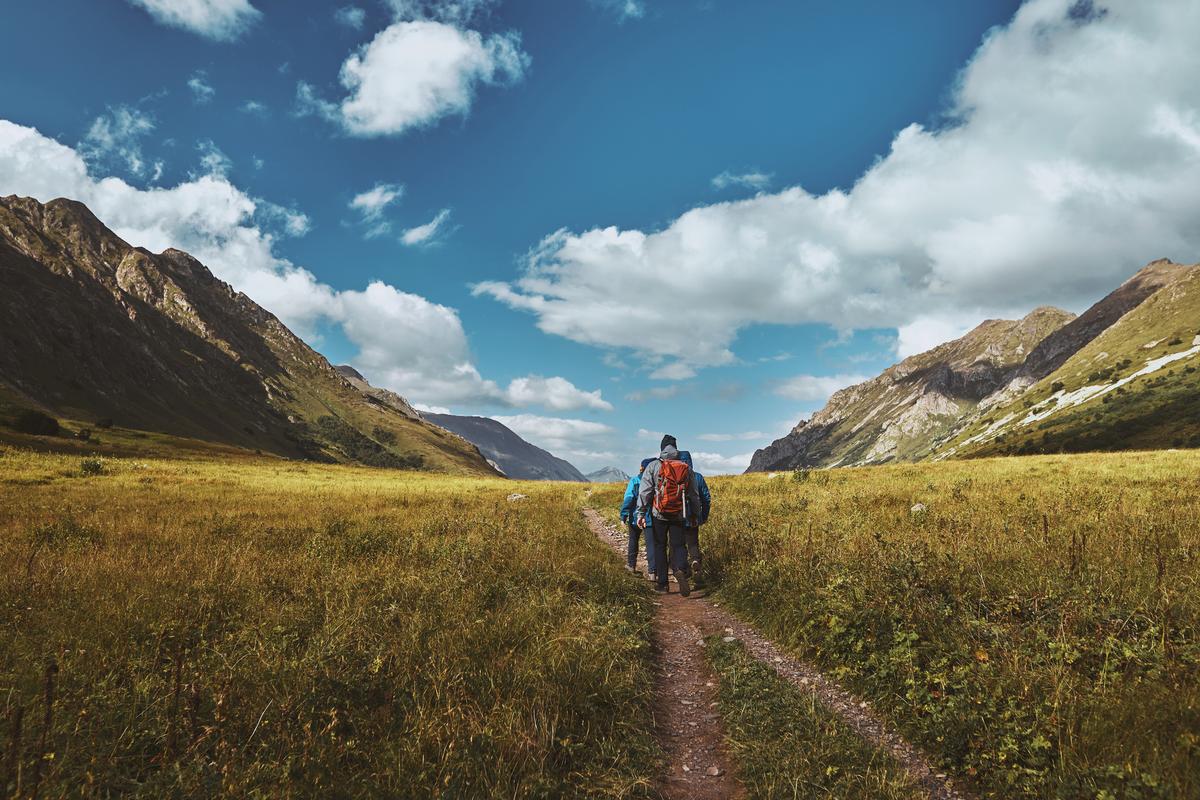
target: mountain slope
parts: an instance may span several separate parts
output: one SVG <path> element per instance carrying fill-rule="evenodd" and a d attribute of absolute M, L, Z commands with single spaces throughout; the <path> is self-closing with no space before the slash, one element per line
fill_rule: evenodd
<path fill-rule="evenodd" d="M 423 418 L 438 425 L 472 443 L 508 477 L 516 479 L 537 480 L 553 480 L 586 482 L 587 478 L 568 462 L 526 441 L 498 421 L 485 417 L 424 413 Z"/>
<path fill-rule="evenodd" d="M 986 397 L 1010 382 L 1031 352 L 1049 336 L 1074 318 L 1062 309 L 1038 308 L 1020 321 L 988 320 L 963 337 L 902 361 L 873 379 L 835 393 L 825 407 L 808 420 L 800 422 L 790 433 L 754 454 L 748 471 L 855 465 L 922 458 Z"/>
<path fill-rule="evenodd" d="M 271 314 L 212 275 L 201 263 L 182 251 L 168 250 L 158 255 L 131 246 L 112 233 L 83 204 L 59 198 L 44 205 L 30 198 L 0 197 L 0 390 L 8 408 L 33 407 L 84 422 L 110 421 L 119 427 L 157 432 L 292 457 L 473 472 L 492 472 L 480 454 L 461 440 L 364 395 Z"/>
<path fill-rule="evenodd" d="M 615 482 L 624 483 L 628 482 L 630 476 L 616 467 L 608 466 L 587 474 L 585 477 L 589 482 L 596 483 L 606 483 Z"/>
<path fill-rule="evenodd" d="M 1024 391 L 1015 395 L 1005 391 L 938 452 L 939 456 L 1161 448 L 1200 445 L 1200 265 L 1183 266 L 1160 260 L 1145 268 L 1098 306 L 1118 294 L 1126 295 L 1152 285 L 1156 289 Z"/>

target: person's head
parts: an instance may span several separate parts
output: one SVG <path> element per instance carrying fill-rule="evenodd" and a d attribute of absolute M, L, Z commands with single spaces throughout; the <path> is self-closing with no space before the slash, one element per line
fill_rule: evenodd
<path fill-rule="evenodd" d="M 694 466 L 693 465 L 692 458 L 690 451 L 682 450 L 679 453 L 679 459 L 685 463 L 690 467 Z"/>
<path fill-rule="evenodd" d="M 641 461 L 638 472 L 640 474 L 644 472 L 646 468 L 654 459 L 652 458 L 646 458 Z"/>
<path fill-rule="evenodd" d="M 677 447 L 677 441 L 675 437 L 669 434 L 663 435 L 660 445 L 660 451 L 665 450 L 668 446 Z"/>

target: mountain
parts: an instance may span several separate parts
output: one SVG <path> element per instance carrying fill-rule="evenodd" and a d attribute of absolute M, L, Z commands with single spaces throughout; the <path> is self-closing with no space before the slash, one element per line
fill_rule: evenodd
<path fill-rule="evenodd" d="M 901 362 L 876 378 L 836 393 L 825 408 L 755 455 L 748 471 L 852 465 L 993 454 L 1124 449 L 1136 447 L 1200 446 L 1200 388 L 1194 356 L 1200 352 L 1200 266 L 1183 266 L 1162 259 L 1148 265 L 1077 318 L 1056 309 L 1040 308 L 1019 322 L 987 321 L 962 338 Z"/>
<path fill-rule="evenodd" d="M 989 395 L 1007 384 L 1039 343 L 1074 318 L 1068 312 L 1048 307 L 1038 309 L 1019 321 L 989 319 L 963 337 L 902 361 L 877 377 L 834 393 L 826 407 L 753 456 L 748 471 L 853 465 L 898 460 L 916 460 L 928 455 L 934 444 Z"/>
<path fill-rule="evenodd" d="M 494 474 L 477 449 L 381 399 L 364 394 L 267 311 L 220 280 L 189 254 L 171 248 L 158 255 L 123 242 L 80 203 L 59 198 L 44 205 L 31 198 L 0 197 L 0 425 L 36 411 L 113 431 L 138 431 L 296 458 Z M 47 447 L 53 440 L 25 441 L 9 427 L 4 438 Z"/>
<path fill-rule="evenodd" d="M 586 482 L 587 478 L 568 462 L 526 441 L 498 421 L 485 417 L 424 413 L 423 418 L 459 436 L 475 445 L 506 477 L 529 480 L 552 480 Z"/>
<path fill-rule="evenodd" d="M 1152 263 L 1079 318 L 1084 319 L 1097 309 L 1127 309 L 1060 361 L 1060 365 L 1016 393 L 1008 389 L 985 401 L 980 413 L 938 451 L 939 456 L 1193 447 L 1200 445 L 1200 265 L 1183 266 L 1166 261 Z"/>
<path fill-rule="evenodd" d="M 410 419 L 418 420 L 422 417 L 402 396 L 389 390 L 371 386 L 361 374 L 350 365 L 339 365 L 333 368 L 355 388 L 365 395 L 399 412 Z"/>
<path fill-rule="evenodd" d="M 628 482 L 630 476 L 618 468 L 610 466 L 607 466 L 596 471 L 586 474 L 586 478 L 589 482 L 596 483 L 609 483 L 613 482 L 624 483 Z"/>

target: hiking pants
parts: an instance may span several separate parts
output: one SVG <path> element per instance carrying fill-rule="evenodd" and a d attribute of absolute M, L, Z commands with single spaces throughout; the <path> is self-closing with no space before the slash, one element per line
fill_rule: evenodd
<path fill-rule="evenodd" d="M 652 521 L 655 552 L 655 559 L 657 583 L 661 587 L 666 587 L 668 583 L 667 565 L 674 572 L 683 572 L 685 568 L 686 547 L 684 543 L 684 521 L 666 521 L 655 518 Z M 668 551 L 670 560 L 668 563 Z"/>
<path fill-rule="evenodd" d="M 643 533 L 634 523 L 627 523 L 628 538 L 627 555 L 627 564 L 631 567 L 636 567 L 639 544 L 639 540 L 644 539 L 648 572 L 653 574 L 655 561 L 652 530 L 648 530 Z"/>
<path fill-rule="evenodd" d="M 692 562 L 696 562 L 699 567 L 702 563 L 702 558 L 699 543 L 699 527 L 689 527 L 684 529 L 684 541 L 687 552 L 686 559 L 687 563 L 687 567 L 686 571 L 690 578 L 692 575 Z"/>

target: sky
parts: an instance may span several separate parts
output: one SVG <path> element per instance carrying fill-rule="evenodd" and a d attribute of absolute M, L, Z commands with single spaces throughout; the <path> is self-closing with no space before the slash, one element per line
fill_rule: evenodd
<path fill-rule="evenodd" d="M 823 405 L 831 393 L 995 317 L 1018 317 L 1045 303 L 1080 312 L 1153 258 L 1200 261 L 1200 4 L 1188 0 L 981 0 L 737 2 L 730 0 L 61 0 L 53 4 L 11 3 L 0 31 L 0 193 L 79 199 L 128 242 L 156 251 L 179 246 L 270 310 L 334 363 L 353 363 L 373 384 L 397 390 L 421 408 L 491 416 L 586 471 L 610 464 L 629 471 L 670 431 L 709 474 L 742 471 L 753 453 Z"/>

